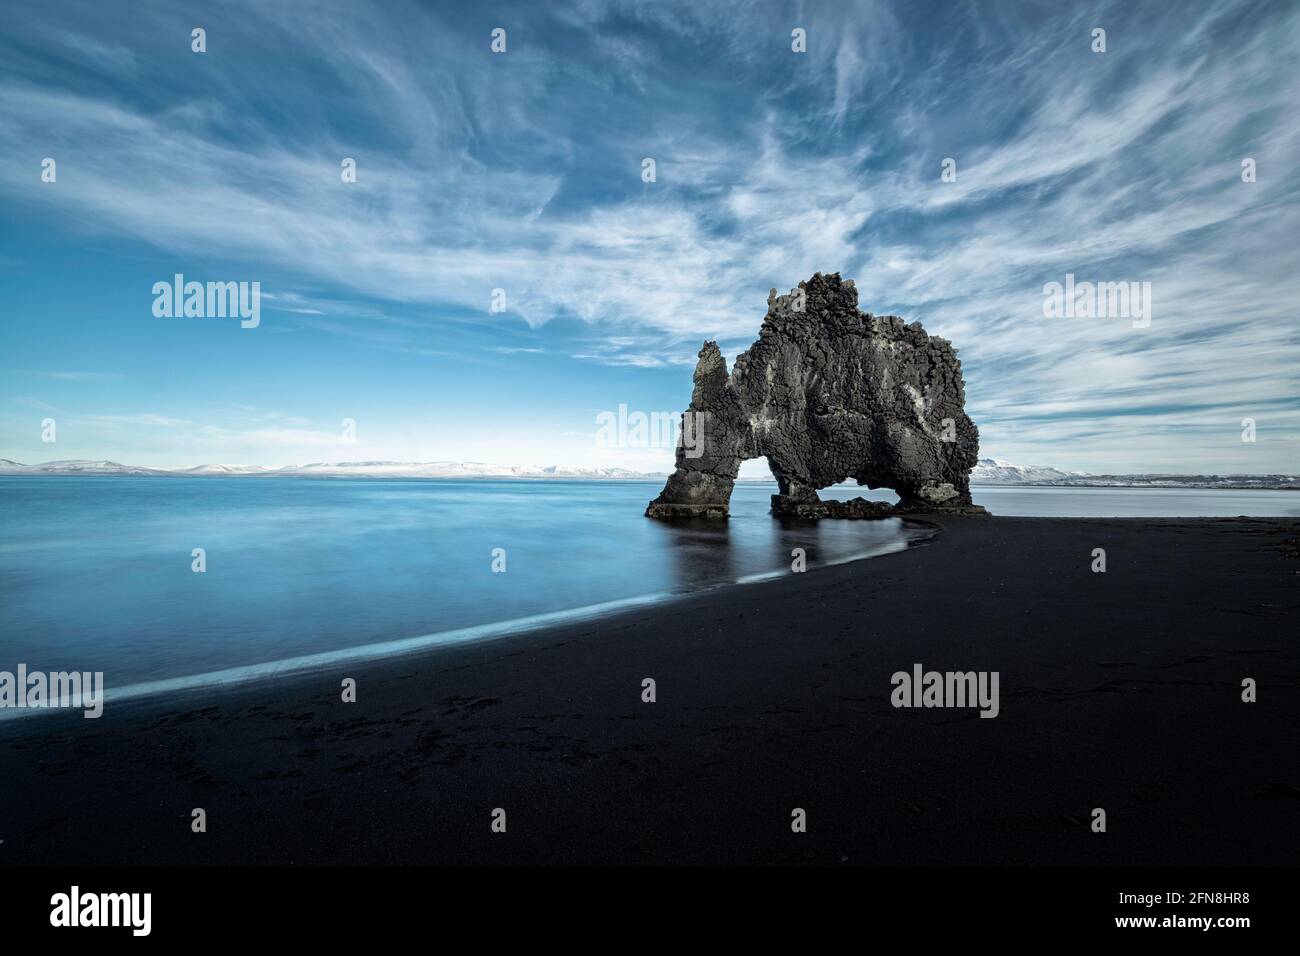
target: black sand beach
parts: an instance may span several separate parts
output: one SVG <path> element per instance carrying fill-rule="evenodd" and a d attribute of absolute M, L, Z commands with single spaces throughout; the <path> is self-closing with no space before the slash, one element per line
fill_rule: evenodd
<path fill-rule="evenodd" d="M 63 713 L 0 723 L 0 864 L 649 863 L 868 864 L 1294 864 L 1300 840 L 1300 560 L 1296 519 L 1096 519 L 942 518 L 940 534 L 907 552 L 691 597 L 675 603 L 510 639 L 225 691 L 109 706 L 99 721 Z M 1001 700 L 997 719 L 979 719 L 975 709 L 894 709 L 889 677 L 920 662 L 926 669 L 999 671 Z M 339 701 L 343 677 L 358 679 L 358 703 Z M 191 810 L 205 808 L 209 832 L 191 833 Z M 807 810 L 807 833 L 791 833 L 791 809 Z M 1107 573 L 1089 570 L 1096 546 L 1107 549 Z M 645 676 L 657 680 L 657 703 L 640 701 Z M 1108 832 L 1092 833 L 1090 813 L 1105 808 Z M 1258 682 L 1258 703 L 1242 702 L 1241 681 Z M 507 810 L 507 833 L 489 829 L 496 807 Z"/>

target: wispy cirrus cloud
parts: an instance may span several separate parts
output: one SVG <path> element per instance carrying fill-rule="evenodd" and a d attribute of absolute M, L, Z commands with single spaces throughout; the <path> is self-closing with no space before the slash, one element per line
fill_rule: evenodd
<path fill-rule="evenodd" d="M 22 374 L 60 381 L 75 382 L 100 382 L 118 380 L 123 377 L 121 373 L 109 372 L 66 370 L 42 370 L 23 369 L 14 371 L 15 374 Z"/>
<path fill-rule="evenodd" d="M 97 425 L 138 425 L 152 427 L 172 428 L 193 425 L 191 421 L 154 413 L 143 413 L 141 414 L 95 414 L 80 416 L 73 420 Z"/>

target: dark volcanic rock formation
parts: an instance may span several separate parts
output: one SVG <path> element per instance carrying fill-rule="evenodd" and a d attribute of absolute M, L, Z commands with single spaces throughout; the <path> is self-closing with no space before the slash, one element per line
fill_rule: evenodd
<path fill-rule="evenodd" d="M 801 517 L 876 517 L 903 512 L 983 511 L 970 500 L 969 475 L 978 457 L 978 431 L 964 412 L 964 384 L 954 348 L 944 339 L 928 336 L 919 324 L 860 312 L 853 282 L 819 273 L 784 297 L 772 291 L 758 341 L 742 354 L 730 374 L 715 342 L 704 343 L 694 375 L 694 390 L 678 447 L 676 470 L 646 512 L 651 517 L 725 517 L 738 467 L 745 460 L 766 456 L 781 491 L 772 500 L 774 514 Z M 820 501 L 816 491 L 851 478 L 871 488 L 892 488 L 901 498 L 895 507 L 856 499 L 851 502 Z"/>

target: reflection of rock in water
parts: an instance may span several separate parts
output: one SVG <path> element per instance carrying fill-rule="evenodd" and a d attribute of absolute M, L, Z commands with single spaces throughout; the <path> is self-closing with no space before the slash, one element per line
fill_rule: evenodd
<path fill-rule="evenodd" d="M 703 583 L 726 583 L 736 580 L 739 575 L 736 569 L 730 531 L 727 523 L 694 519 L 685 519 L 675 523 L 671 529 L 665 528 L 667 534 L 666 543 L 677 588 L 685 590 L 697 589 Z"/>
<path fill-rule="evenodd" d="M 970 500 L 969 475 L 978 457 L 978 431 L 964 412 L 964 385 L 955 351 L 946 340 L 927 335 L 918 322 L 907 326 L 898 317 L 878 317 L 858 311 L 854 283 L 819 273 L 785 297 L 772 291 L 758 341 L 740 356 L 731 374 L 715 342 L 704 343 L 694 375 L 694 390 L 677 453 L 677 469 L 645 513 L 660 518 L 711 518 L 727 516 L 735 478 L 742 461 L 766 456 L 781 491 L 772 498 L 774 513 L 800 517 L 879 517 L 900 512 L 983 511 Z M 896 508 L 870 501 L 822 502 L 815 492 L 850 478 L 871 488 L 892 488 L 901 498 Z"/>

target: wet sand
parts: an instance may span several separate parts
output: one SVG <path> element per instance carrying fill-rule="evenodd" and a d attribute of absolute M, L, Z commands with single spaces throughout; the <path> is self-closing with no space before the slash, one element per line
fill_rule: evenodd
<path fill-rule="evenodd" d="M 64 712 L 0 722 L 0 864 L 650 863 L 869 864 L 1293 864 L 1300 841 L 1300 522 L 1293 519 L 1101 519 L 941 518 L 939 535 L 907 552 L 721 590 L 515 638 L 228 689 L 109 705 L 99 721 Z M 891 707 L 891 675 L 920 663 L 926 670 L 999 672 L 1000 715 L 981 720 L 976 709 Z M 357 703 L 339 700 L 344 676 L 358 680 Z M 1258 703 L 1242 703 L 1241 681 L 1258 681 Z M 191 833 L 191 810 L 206 810 L 207 833 Z M 790 831 L 793 808 L 807 811 L 807 833 Z M 1096 547 L 1107 549 L 1107 573 L 1089 570 Z M 506 810 L 506 833 L 491 830 L 493 808 Z M 1088 826 L 1097 807 L 1107 811 L 1105 834 Z M 646 677 L 656 680 L 657 702 L 641 702 Z"/>

